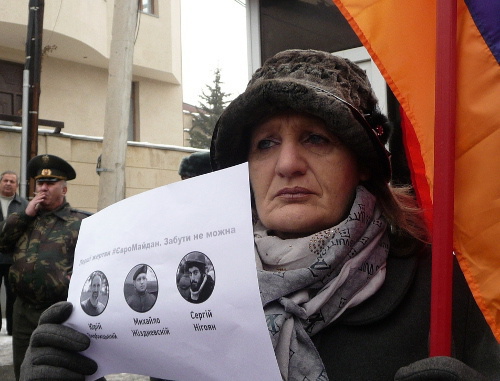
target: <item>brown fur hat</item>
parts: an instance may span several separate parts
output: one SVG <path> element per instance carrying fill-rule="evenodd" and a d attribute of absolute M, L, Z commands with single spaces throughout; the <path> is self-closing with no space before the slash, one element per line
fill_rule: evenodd
<path fill-rule="evenodd" d="M 227 107 L 217 122 L 212 139 L 211 156 L 213 169 L 221 169 L 247 161 L 251 131 L 254 126 L 277 112 L 289 110 L 307 113 L 318 117 L 325 121 L 327 128 L 355 153 L 360 163 L 368 168 L 373 176 L 381 176 L 387 183 L 390 179 L 391 173 L 389 155 L 384 146 L 390 134 L 390 125 L 388 119 L 379 111 L 377 100 L 364 71 L 350 61 L 326 52 L 311 50 L 288 50 L 279 53 L 266 61 L 262 67 L 255 72 L 245 91 Z"/>

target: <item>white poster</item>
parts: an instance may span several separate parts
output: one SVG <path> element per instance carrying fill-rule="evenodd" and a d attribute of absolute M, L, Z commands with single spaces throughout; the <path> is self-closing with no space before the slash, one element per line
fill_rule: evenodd
<path fill-rule="evenodd" d="M 66 324 L 86 334 L 91 340 L 90 348 L 83 353 L 97 362 L 100 368 L 89 380 L 116 373 L 132 373 L 179 381 L 200 380 L 281 380 L 260 300 L 255 265 L 247 163 L 235 167 L 175 183 L 136 195 L 108 207 L 83 221 L 76 250 L 68 300 L 74 304 L 74 311 Z"/>

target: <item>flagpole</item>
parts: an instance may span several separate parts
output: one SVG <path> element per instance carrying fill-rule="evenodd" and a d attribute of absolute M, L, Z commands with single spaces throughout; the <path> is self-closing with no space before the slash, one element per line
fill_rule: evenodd
<path fill-rule="evenodd" d="M 436 5 L 436 77 L 435 100 L 434 155 L 434 180 L 433 195 L 434 215 L 432 238 L 432 275 L 431 298 L 430 349 L 430 356 L 451 356 L 452 294 L 453 260 L 454 181 L 455 149 L 456 106 L 456 68 L 457 56 L 456 47 L 457 15 L 457 5 L 456 0 L 437 0 Z"/>

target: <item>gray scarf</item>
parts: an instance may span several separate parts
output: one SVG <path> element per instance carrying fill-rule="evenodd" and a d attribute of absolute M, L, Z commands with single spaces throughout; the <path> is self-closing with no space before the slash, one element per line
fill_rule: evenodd
<path fill-rule="evenodd" d="M 386 231 L 387 223 L 376 205 L 376 198 L 362 186 L 356 188 L 356 196 L 349 214 L 345 220 L 331 228 L 303 238 L 283 240 L 275 236 L 269 235 L 263 224 L 257 223 L 254 230 L 259 283 L 266 319 L 282 376 L 284 380 L 328 380 L 324 365 L 310 337 L 314 335 L 336 319 L 348 308 L 353 307 L 373 295 L 385 280 L 385 264 L 389 249 L 389 239 Z"/>

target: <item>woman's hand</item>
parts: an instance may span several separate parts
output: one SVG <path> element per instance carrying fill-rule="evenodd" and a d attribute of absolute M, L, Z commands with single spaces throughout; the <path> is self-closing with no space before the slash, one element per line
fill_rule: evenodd
<path fill-rule="evenodd" d="M 20 379 L 24 381 L 45 380 L 85 380 L 85 376 L 97 372 L 97 366 L 96 362 L 78 353 L 88 348 L 91 340 L 84 334 L 61 324 L 70 317 L 73 307 L 70 302 L 59 302 L 49 308 L 41 315 L 38 326 L 32 334 L 29 347 L 22 365 Z"/>

